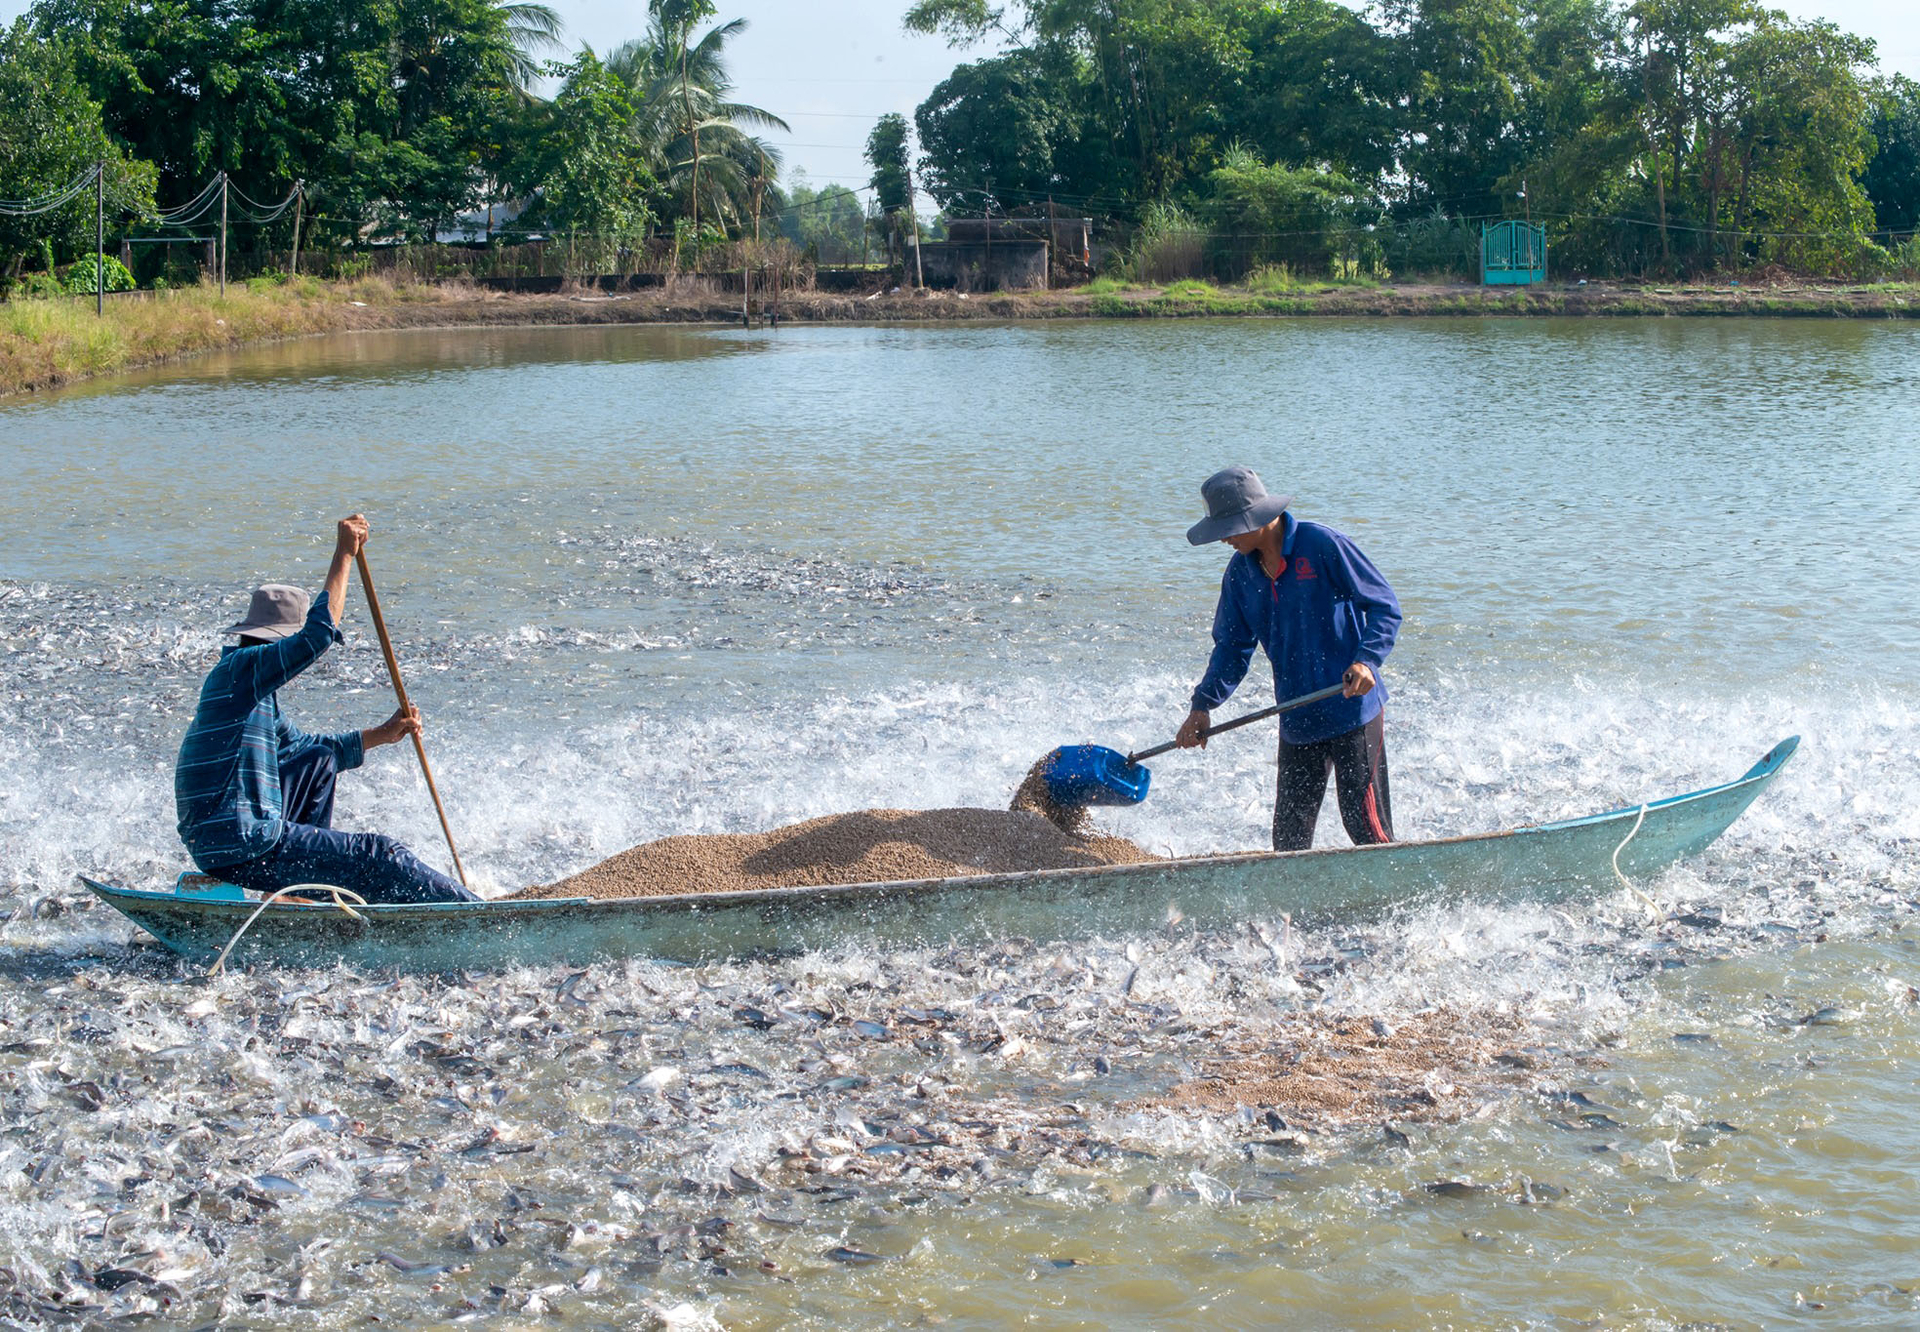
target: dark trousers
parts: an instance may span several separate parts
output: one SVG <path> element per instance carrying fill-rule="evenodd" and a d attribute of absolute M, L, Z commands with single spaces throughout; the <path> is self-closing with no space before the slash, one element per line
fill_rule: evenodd
<path fill-rule="evenodd" d="M 1335 776 L 1338 807 L 1349 838 L 1358 846 L 1393 841 L 1383 715 L 1353 730 L 1312 744 L 1293 745 L 1280 741 L 1272 846 L 1281 851 L 1310 849 L 1329 773 Z"/>
<path fill-rule="evenodd" d="M 268 894 L 299 883 L 332 884 L 357 894 L 370 903 L 422 903 L 481 900 L 464 886 L 424 864 L 399 842 L 375 833 L 344 834 L 331 829 L 336 771 L 332 750 L 315 744 L 281 765 L 284 832 L 271 851 L 251 861 L 207 871 L 221 879 L 251 891 Z"/>

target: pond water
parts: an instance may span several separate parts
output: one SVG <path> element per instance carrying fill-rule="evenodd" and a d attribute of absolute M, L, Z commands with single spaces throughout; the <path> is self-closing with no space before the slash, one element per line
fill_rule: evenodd
<path fill-rule="evenodd" d="M 365 334 L 261 347 L 1 404 L 0 895 L 0 1252 L 15 1317 L 297 1326 L 465 1320 L 496 1326 L 1266 1326 L 1279 1319 L 1400 1326 L 1912 1325 L 1920 1311 L 1912 1068 L 1920 1043 L 1913 941 L 1920 841 L 1920 328 L 1846 321 L 1417 319 L 732 330 L 599 328 Z M 186 866 L 173 832 L 170 764 L 201 676 L 255 582 L 318 583 L 340 514 L 370 515 L 369 556 L 468 871 L 491 891 L 558 877 L 634 843 L 674 833 L 754 830 L 859 807 L 1003 806 L 1029 763 L 1060 742 L 1140 746 L 1170 736 L 1205 661 L 1222 552 L 1185 543 L 1204 475 L 1236 461 L 1358 541 L 1396 586 L 1407 618 L 1387 670 L 1396 831 L 1420 839 L 1582 814 L 1731 779 L 1787 734 L 1804 744 L 1775 787 L 1713 849 L 1647 885 L 1665 919 L 1623 893 L 1568 911 L 1444 900 L 1262 942 L 1174 928 L 1136 939 L 872 950 L 683 969 L 640 963 L 440 978 L 269 969 L 204 983 L 78 894 L 77 872 L 152 886 Z M 1150 1103 L 1217 1052 L 1266 1049 L 1302 1011 L 1505 1024 L 1540 1060 L 1457 1120 L 1311 1133 L 1278 1147 L 1271 1126 Z M 1157 762 L 1152 798 L 1102 826 L 1176 855 L 1259 847 L 1271 808 L 1272 733 L 1257 728 Z M 345 644 L 284 696 L 309 730 L 371 725 L 390 710 L 379 652 L 356 594 Z M 342 783 L 339 822 L 394 832 L 436 862 L 445 852 L 419 777 L 397 748 Z M 914 1137 L 938 1131 L 964 1145 L 918 1161 Z M 1260 661 L 1234 705 L 1271 696 Z"/>

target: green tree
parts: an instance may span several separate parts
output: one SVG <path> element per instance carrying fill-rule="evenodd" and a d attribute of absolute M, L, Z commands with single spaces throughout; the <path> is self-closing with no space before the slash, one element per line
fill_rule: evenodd
<path fill-rule="evenodd" d="M 635 113 L 628 84 L 610 72 L 588 47 L 571 63 L 552 70 L 565 79 L 557 97 L 524 141 L 528 156 L 519 168 L 517 184 L 535 199 L 522 221 L 556 230 L 572 230 L 631 241 L 640 238 L 654 219 L 649 203 L 656 185 L 645 151 L 633 132 Z"/>
<path fill-rule="evenodd" d="M 716 7 L 712 0 L 649 0 L 649 9 L 655 24 L 667 39 L 677 56 L 680 100 L 684 115 L 680 131 L 688 137 L 690 148 L 688 200 L 690 221 L 695 234 L 699 229 L 699 188 L 701 116 L 695 114 L 689 70 L 689 52 L 694 24 L 715 16 Z"/>
<path fill-rule="evenodd" d="M 869 136 L 865 148 L 865 157 L 872 170 L 870 183 L 875 193 L 876 206 L 883 221 L 890 259 L 894 251 L 895 240 L 903 236 L 905 228 L 912 218 L 913 201 L 908 124 L 898 112 L 880 116 Z"/>
<path fill-rule="evenodd" d="M 518 43 L 542 41 L 542 6 L 477 0 L 39 0 L 30 12 L 36 35 L 71 44 L 82 80 L 102 108 L 109 133 L 160 169 L 162 198 L 192 198 L 215 172 L 226 171 L 240 190 L 262 200 L 283 196 L 296 179 L 307 179 L 315 205 L 351 229 L 366 221 L 421 235 L 473 202 L 481 191 L 500 122 L 524 94 L 529 55 Z"/>
<path fill-rule="evenodd" d="M 818 262 L 839 263 L 855 261 L 866 253 L 865 235 L 868 223 L 866 212 L 856 192 L 841 185 L 829 185 L 816 189 L 803 171 L 796 172 L 777 211 L 779 231 L 800 250 L 812 254 Z"/>
<path fill-rule="evenodd" d="M 766 184 L 777 176 L 781 161 L 779 151 L 748 131 L 755 129 L 789 130 L 783 119 L 759 107 L 732 100 L 733 81 L 727 66 L 726 45 L 747 29 L 745 19 L 719 24 L 693 40 L 683 12 L 656 12 L 644 36 L 624 44 L 609 55 L 606 67 L 627 85 L 635 110 L 634 129 L 659 183 L 654 208 L 659 215 L 683 214 L 691 220 L 702 216 L 743 231 L 750 227 L 768 198 Z"/>
<path fill-rule="evenodd" d="M 1867 129 L 1877 148 L 1863 173 L 1862 184 L 1875 210 L 1877 227 L 1899 233 L 1920 230 L 1920 83 L 1898 74 L 1875 84 L 1871 92 L 1872 111 Z"/>
<path fill-rule="evenodd" d="M 1393 41 L 1353 9 L 1334 0 L 1240 0 L 1228 22 L 1234 41 L 1246 54 L 1232 63 L 1241 71 L 1239 81 L 1221 101 L 1224 109 L 1223 133 L 1271 162 L 1321 163 L 1371 188 L 1394 169 L 1403 119 L 1404 77 Z"/>
<path fill-rule="evenodd" d="M 1386 10 L 1388 22 L 1400 31 L 1408 101 L 1407 138 L 1400 160 L 1408 178 L 1403 203 L 1411 213 L 1435 209 L 1477 216 L 1502 215 L 1505 203 L 1502 185 L 1525 160 L 1526 148 L 1517 131 L 1525 119 L 1526 98 L 1533 82 L 1524 0 L 1391 0 Z"/>
<path fill-rule="evenodd" d="M 1005 211 L 1059 194 L 1073 195 L 1101 188 L 1103 181 L 1076 177 L 1072 172 L 1079 163 L 1084 101 L 1079 88 L 1064 84 L 1041 53 L 1022 49 L 1004 56 L 958 66 L 915 111 L 925 188 L 945 210 L 959 212 Z M 886 171 L 904 170 L 905 122 L 898 125 L 902 165 Z M 885 194 L 881 169 L 876 165 L 875 186 Z M 893 133 L 890 117 L 874 131 Z M 879 144 L 882 155 L 892 155 L 892 143 Z M 874 161 L 875 140 L 869 139 L 869 160 Z"/>
<path fill-rule="evenodd" d="M 1856 264 L 1873 224 L 1873 208 L 1860 181 L 1874 144 L 1868 131 L 1869 103 L 1861 68 L 1872 59 L 1873 42 L 1844 33 L 1827 22 L 1794 23 L 1773 12 L 1733 43 L 1731 77 L 1740 89 L 1733 128 L 1726 137 L 1724 182 L 1716 193 L 1696 181 L 1696 192 L 1708 193 L 1711 227 L 1761 233 L 1747 245 L 1750 257 L 1804 271 L 1844 272 Z"/>
<path fill-rule="evenodd" d="M 1730 79 L 1728 31 L 1756 20 L 1761 12 L 1755 0 L 1635 0 L 1627 9 L 1628 39 L 1635 52 L 1640 103 L 1639 125 L 1646 144 L 1640 165 L 1653 187 L 1663 267 L 1675 269 L 1674 223 L 1693 228 L 1699 221 L 1712 221 L 1712 209 L 1705 217 L 1693 211 L 1686 196 L 1692 153 L 1703 144 L 1710 155 L 1718 152 L 1720 135 L 1738 115 L 1738 88 Z"/>
<path fill-rule="evenodd" d="M 919 0 L 904 17 L 908 30 L 945 35 L 954 45 L 968 45 L 998 36 L 1035 53 L 1052 68 L 1070 67 L 1078 71 L 1074 83 L 1056 82 L 1057 88 L 1075 87 L 1088 125 L 1083 138 L 1098 134 L 1114 146 L 1113 170 L 1101 193 L 1130 207 L 1166 194 L 1211 166 L 1225 146 L 1226 104 L 1241 86 L 1249 53 L 1231 25 L 1235 9 L 1219 0 L 1021 0 L 1018 15 L 971 0 Z"/>
<path fill-rule="evenodd" d="M 880 117 L 868 137 L 863 155 L 872 169 L 870 181 L 881 209 L 889 214 L 912 207 L 909 159 L 909 128 L 903 115 L 890 113 Z"/>
<path fill-rule="evenodd" d="M 105 163 L 105 196 L 110 219 L 152 214 L 156 174 L 151 164 L 131 160 L 105 131 L 101 107 L 82 86 L 70 48 L 38 38 L 22 18 L 0 35 L 0 169 L 0 198 L 17 204 L 46 199 L 61 192 L 97 164 Z M 95 239 L 95 190 L 88 187 L 62 206 L 42 211 L 11 206 L 0 212 L 0 261 L 10 277 L 17 274 L 26 255 L 47 245 L 61 259 L 92 251 Z"/>

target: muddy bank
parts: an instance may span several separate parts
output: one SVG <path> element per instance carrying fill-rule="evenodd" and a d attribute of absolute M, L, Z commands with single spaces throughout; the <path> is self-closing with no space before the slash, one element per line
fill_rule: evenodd
<path fill-rule="evenodd" d="M 483 291 L 468 284 L 396 288 L 377 279 L 363 281 L 262 296 L 236 289 L 223 299 L 207 289 L 127 294 L 110 301 L 104 325 L 74 302 L 15 301 L 0 311 L 0 394 L 34 391 L 216 350 L 315 334 L 383 329 L 680 323 L 741 325 L 742 299 L 697 280 L 624 294 L 587 291 L 536 294 Z M 1492 315 L 1586 316 L 1684 315 L 1911 319 L 1920 316 L 1920 284 L 1851 284 L 1786 281 L 1774 283 L 1677 286 L 1556 282 L 1525 290 L 1463 284 L 1409 283 L 1353 286 L 1309 283 L 1273 292 L 1186 282 L 1169 287 L 1111 286 L 1005 293 L 914 292 L 892 288 L 865 293 L 783 292 L 777 302 L 756 293 L 746 313 L 753 323 L 889 323 L 1123 318 Z"/>
<path fill-rule="evenodd" d="M 1920 318 L 1920 285 L 1784 283 L 1753 285 L 1675 285 L 1555 282 L 1528 289 L 1485 287 L 1474 284 L 1401 283 L 1372 286 L 1303 286 L 1294 290 L 1263 292 L 1201 284 L 979 293 L 890 289 L 860 294 L 786 292 L 775 302 L 756 295 L 750 305 L 752 321 L 871 323 L 1210 316 L 1635 315 L 1770 316 Z M 437 289 L 434 299 L 352 309 L 344 327 L 359 328 L 529 324 L 713 323 L 739 325 L 743 320 L 740 295 L 704 291 L 694 282 L 676 290 L 544 295 L 482 292 L 458 286 Z"/>
<path fill-rule="evenodd" d="M 762 833 L 673 836 L 637 846 L 563 880 L 522 890 L 512 898 L 619 898 L 949 878 L 987 874 L 1136 863 L 1158 859 L 1128 840 L 1100 835 L 1071 836 L 1034 813 L 955 808 L 926 811 L 879 809 L 828 816 Z"/>

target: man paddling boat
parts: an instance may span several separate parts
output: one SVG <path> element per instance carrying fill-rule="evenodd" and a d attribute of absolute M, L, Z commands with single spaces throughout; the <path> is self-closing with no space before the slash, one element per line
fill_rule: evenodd
<path fill-rule="evenodd" d="M 1270 496 L 1254 471 L 1236 465 L 1212 475 L 1201 487 L 1209 515 L 1187 532 L 1191 545 L 1224 542 L 1236 552 L 1227 564 L 1213 626 L 1214 651 L 1174 743 L 1183 748 L 1205 747 L 1211 711 L 1227 700 L 1243 678 L 1256 646 L 1264 648 L 1272 666 L 1276 700 L 1314 692 L 1340 677 L 1342 696 L 1283 713 L 1281 723 L 1272 846 L 1281 851 L 1309 849 L 1330 771 L 1334 777 L 1342 821 L 1356 846 L 1393 841 L 1383 716 L 1387 692 L 1378 675 L 1402 622 L 1398 602 L 1383 576 L 1349 538 L 1325 525 L 1299 521 L 1287 510 L 1292 498 Z"/>
<path fill-rule="evenodd" d="M 247 615 L 225 632 L 240 635 L 237 645 L 227 646 L 205 682 L 175 768 L 179 834 L 197 866 L 208 875 L 265 895 L 304 882 L 337 885 L 372 903 L 412 903 L 481 900 L 462 885 L 436 872 L 391 838 L 371 833 L 344 834 L 331 828 L 336 775 L 361 765 L 365 751 L 421 733 L 419 710 L 407 706 L 373 729 L 317 736 L 298 731 L 282 714 L 276 693 L 339 641 L 349 569 L 368 536 L 368 522 L 357 514 L 339 521 L 331 565 L 318 600 L 289 585 L 265 585 L 254 591 Z"/>

